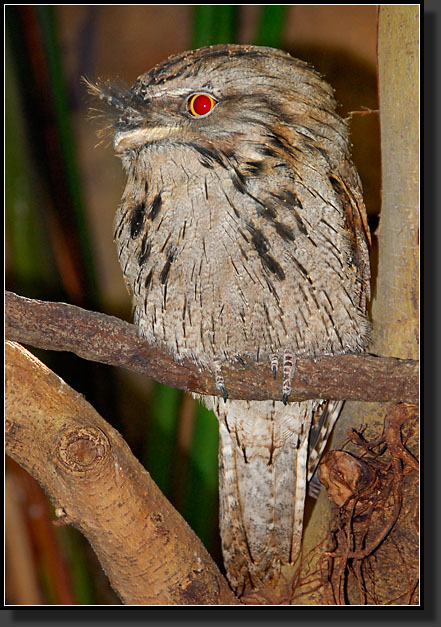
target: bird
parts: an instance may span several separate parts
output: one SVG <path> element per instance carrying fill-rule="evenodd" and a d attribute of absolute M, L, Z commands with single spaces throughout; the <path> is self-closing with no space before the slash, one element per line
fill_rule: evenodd
<path fill-rule="evenodd" d="M 277 583 L 283 566 L 293 564 L 300 553 L 306 492 L 343 402 L 323 398 L 290 402 L 289 397 L 297 359 L 365 351 L 371 332 L 366 308 L 370 297 L 369 232 L 360 178 L 353 163 L 347 122 L 338 115 L 333 90 L 313 67 L 282 50 L 254 45 L 220 44 L 174 54 L 139 77 L 131 88 L 105 79 L 89 84 L 89 90 L 105 111 L 104 133 L 111 133 L 115 154 L 121 159 L 127 181 L 114 221 L 114 237 L 123 275 L 133 303 L 135 323 L 142 337 L 170 353 L 177 362 L 188 359 L 211 373 L 220 394 L 199 397 L 216 414 L 219 424 L 219 522 L 224 563 L 229 583 L 239 598 Z M 249 361 L 270 369 L 282 384 L 279 400 L 230 400 L 221 369 L 225 364 Z"/>

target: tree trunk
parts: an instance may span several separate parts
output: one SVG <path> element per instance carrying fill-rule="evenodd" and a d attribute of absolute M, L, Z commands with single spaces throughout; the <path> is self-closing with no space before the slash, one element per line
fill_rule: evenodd
<path fill-rule="evenodd" d="M 383 488 L 390 491 L 374 511 L 365 516 L 364 526 L 357 528 L 356 510 L 349 519 L 348 507 L 355 507 L 354 498 L 349 500 L 343 509 L 330 505 L 326 492 L 322 490 L 304 537 L 303 564 L 293 602 L 301 604 L 390 604 L 417 603 L 417 592 L 419 549 L 417 530 L 418 516 L 418 475 L 413 464 L 406 464 L 387 439 L 392 438 L 398 447 L 405 441 L 405 446 L 415 457 L 418 453 L 418 421 L 415 408 L 400 405 L 395 408 L 389 403 L 368 403 L 351 401 L 346 403 L 334 431 L 331 448 L 340 448 L 351 430 L 364 428 L 362 440 L 354 434 L 345 450 L 366 460 L 380 472 Z M 378 234 L 379 256 L 378 275 L 374 284 L 372 308 L 373 336 L 368 351 L 374 354 L 418 360 L 419 299 L 419 6 L 391 5 L 379 8 L 378 47 L 378 62 L 382 163 L 382 204 Z M 348 558 L 348 542 L 368 549 L 381 530 L 385 530 L 395 514 L 394 507 L 401 498 L 402 507 L 395 523 L 376 550 L 364 557 L 358 552 L 359 558 Z M 401 496 L 393 493 L 394 478 L 400 482 Z M 353 525 L 351 534 L 341 528 L 345 520 Z M 380 441 L 369 455 L 366 443 Z M 393 415 L 398 411 L 401 416 L 392 429 Z M 333 466 L 336 458 L 323 461 Z M 325 555 L 325 550 L 333 552 L 334 556 Z M 390 419 L 385 428 L 385 418 L 388 414 Z M 397 566 L 403 575 L 397 578 Z"/>

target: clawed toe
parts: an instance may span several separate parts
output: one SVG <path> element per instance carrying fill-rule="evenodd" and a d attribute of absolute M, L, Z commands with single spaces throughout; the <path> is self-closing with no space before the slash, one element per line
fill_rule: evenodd
<path fill-rule="evenodd" d="M 283 367 L 283 372 L 282 395 L 282 402 L 286 405 L 292 390 L 291 383 L 292 385 L 292 380 L 295 370 L 295 362 L 292 353 L 288 350 L 284 350 Z"/>
<path fill-rule="evenodd" d="M 283 371 L 282 394 L 282 402 L 286 405 L 292 390 L 291 386 L 292 380 L 295 370 L 295 361 L 292 352 L 289 350 L 285 350 L 283 356 Z M 271 367 L 274 379 L 276 379 L 279 365 L 279 358 L 277 354 L 273 354 L 271 357 Z"/>
<path fill-rule="evenodd" d="M 217 389 L 219 390 L 224 401 L 225 402 L 227 401 L 228 397 L 227 389 L 226 388 L 224 378 L 221 367 L 219 363 L 215 363 L 215 381 Z"/>

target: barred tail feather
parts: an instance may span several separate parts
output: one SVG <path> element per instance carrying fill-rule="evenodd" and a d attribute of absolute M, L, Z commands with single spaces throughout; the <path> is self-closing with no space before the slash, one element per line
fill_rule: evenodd
<path fill-rule="evenodd" d="M 251 402 L 247 401 L 220 401 L 213 399 L 212 403 L 219 419 L 220 437 L 219 449 L 220 481 L 220 526 L 224 559 L 228 577 L 232 586 L 239 596 L 246 590 L 261 588 L 268 580 L 277 580 L 281 564 L 293 563 L 299 553 L 302 535 L 304 506 L 308 471 L 308 449 L 311 424 L 318 425 L 319 435 L 330 432 L 324 426 L 326 419 L 335 415 L 335 411 L 327 412 L 327 401 L 308 401 L 286 405 L 280 402 L 270 401 Z"/>
<path fill-rule="evenodd" d="M 344 401 L 324 401 L 319 406 L 315 412 L 313 418 L 309 440 L 308 467 L 307 480 L 310 481 L 316 470 L 327 443 L 332 431 L 334 425 L 343 407 Z"/>

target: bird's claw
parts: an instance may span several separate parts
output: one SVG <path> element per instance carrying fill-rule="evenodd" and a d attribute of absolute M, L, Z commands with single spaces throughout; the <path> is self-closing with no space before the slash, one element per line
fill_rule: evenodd
<path fill-rule="evenodd" d="M 295 370 L 295 362 L 292 354 L 290 350 L 285 350 L 283 360 L 283 372 L 282 395 L 282 402 L 286 405 L 292 390 L 291 386 L 293 377 Z"/>
<path fill-rule="evenodd" d="M 227 389 L 226 388 L 224 378 L 220 364 L 216 363 L 215 366 L 215 381 L 217 389 L 219 390 L 224 401 L 225 402 L 227 401 L 228 397 Z"/>

